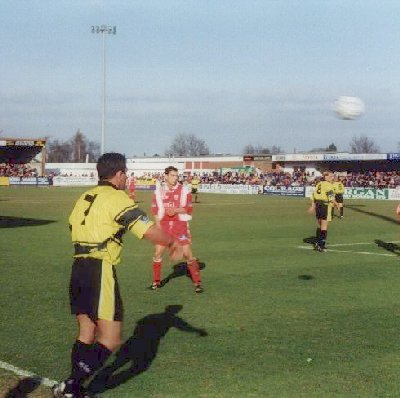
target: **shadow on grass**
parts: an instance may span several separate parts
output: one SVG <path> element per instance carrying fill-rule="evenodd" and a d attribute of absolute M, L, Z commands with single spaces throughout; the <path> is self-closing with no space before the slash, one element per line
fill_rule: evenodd
<path fill-rule="evenodd" d="M 306 244 L 314 245 L 317 241 L 317 240 L 316 236 L 309 236 L 311 237 L 303 238 L 303 243 L 308 243 Z"/>
<path fill-rule="evenodd" d="M 182 263 L 175 264 L 171 273 L 160 282 L 161 287 L 165 286 L 168 283 L 173 279 L 179 277 L 186 276 L 190 278 L 190 276 L 189 272 L 187 268 L 187 263 L 185 262 L 180 262 Z M 206 267 L 205 263 L 199 261 L 199 269 L 202 270 Z"/>
<path fill-rule="evenodd" d="M 378 245 L 376 246 L 381 247 L 388 251 L 400 256 L 400 246 L 397 244 L 389 242 L 385 242 L 377 239 L 373 241 Z"/>
<path fill-rule="evenodd" d="M 19 381 L 17 385 L 5 394 L 5 398 L 27 398 L 29 393 L 31 393 L 39 387 L 41 383 L 42 379 L 39 377 L 28 377 Z"/>
<path fill-rule="evenodd" d="M 396 224 L 400 224 L 400 220 L 399 222 L 396 218 L 386 216 L 381 214 L 369 211 L 368 211 L 358 208 L 363 206 L 355 205 L 346 205 L 346 209 L 350 209 L 350 210 L 368 215 L 378 218 L 382 220 L 390 222 Z"/>
<path fill-rule="evenodd" d="M 305 280 L 310 280 L 315 278 L 311 275 L 307 274 L 302 274 L 304 275 L 300 275 L 299 274 L 298 279 Z"/>
<path fill-rule="evenodd" d="M 182 305 L 168 305 L 162 313 L 151 314 L 143 318 L 138 321 L 131 337 L 125 341 L 117 353 L 113 362 L 109 365 L 99 371 L 88 387 L 89 391 L 95 393 L 101 393 L 107 390 L 112 389 L 122 384 L 144 372 L 149 368 L 156 357 L 161 340 L 172 327 L 184 332 L 195 333 L 202 337 L 207 336 L 206 330 L 198 328 L 192 326 L 177 315 L 183 307 Z"/>
<path fill-rule="evenodd" d="M 31 226 L 37 226 L 44 225 L 56 222 L 57 221 L 51 220 L 35 219 L 10 216 L 0 216 L 0 228 L 13 228 Z"/>

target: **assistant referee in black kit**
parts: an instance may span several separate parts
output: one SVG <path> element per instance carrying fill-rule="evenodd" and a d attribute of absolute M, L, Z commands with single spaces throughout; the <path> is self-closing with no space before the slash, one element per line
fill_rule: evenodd
<path fill-rule="evenodd" d="M 84 193 L 77 201 L 69 219 L 75 253 L 70 282 L 70 294 L 71 312 L 76 316 L 78 323 L 78 337 L 72 348 L 71 357 L 72 368 L 69 377 L 61 383 L 53 387 L 53 393 L 55 397 L 73 398 L 90 396 L 90 392 L 84 391 L 82 384 L 102 366 L 106 360 L 121 344 L 122 332 L 123 307 L 114 266 L 119 263 L 122 246 L 122 237 L 124 233 L 131 232 L 139 239 L 145 238 L 154 244 L 169 245 L 172 259 L 178 259 L 181 255 L 179 246 L 147 217 L 147 216 L 124 191 L 127 177 L 126 172 L 126 158 L 118 153 L 105 153 L 99 159 L 97 165 L 99 180 L 98 186 Z"/>

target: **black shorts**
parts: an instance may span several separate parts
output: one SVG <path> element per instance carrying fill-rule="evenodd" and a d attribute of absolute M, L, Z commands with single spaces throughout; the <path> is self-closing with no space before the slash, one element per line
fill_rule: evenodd
<path fill-rule="evenodd" d="M 70 299 L 71 313 L 76 315 L 81 314 L 86 314 L 95 322 L 99 319 L 114 321 L 122 321 L 123 317 L 123 308 L 116 274 L 114 266 L 102 260 L 90 258 L 76 258 L 72 266 L 70 285 Z"/>
<path fill-rule="evenodd" d="M 329 205 L 324 203 L 325 202 L 316 202 L 315 205 L 316 218 L 318 219 L 327 220 L 328 216 L 328 209 Z"/>
<path fill-rule="evenodd" d="M 197 194 L 198 190 L 197 188 L 192 188 L 191 193 L 193 194 Z"/>
<path fill-rule="evenodd" d="M 336 194 L 335 197 L 336 202 L 339 203 L 343 203 L 343 194 Z"/>

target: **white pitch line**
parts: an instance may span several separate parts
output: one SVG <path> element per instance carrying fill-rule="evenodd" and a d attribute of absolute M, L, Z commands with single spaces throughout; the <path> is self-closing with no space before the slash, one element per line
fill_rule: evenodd
<path fill-rule="evenodd" d="M 397 255 L 393 254 L 382 253 L 364 252 L 359 251 L 343 250 L 327 249 L 328 252 L 350 253 L 359 254 L 371 255 L 386 256 L 393 256 L 397 257 Z M 301 249 L 310 250 L 314 250 L 314 248 L 309 246 L 297 246 L 297 248 Z"/>
<path fill-rule="evenodd" d="M 40 379 L 41 384 L 42 384 L 48 387 L 51 387 L 58 383 L 57 381 L 51 380 L 47 378 L 43 378 L 31 372 L 21 369 L 10 364 L 2 361 L 0 361 L 0 368 L 4 369 L 13 373 L 21 377 L 31 377 L 35 378 Z"/>
<path fill-rule="evenodd" d="M 361 242 L 359 243 L 349 243 L 335 244 L 331 244 L 328 246 L 333 247 L 345 246 L 362 245 L 369 245 L 376 244 L 373 242 Z"/>
<path fill-rule="evenodd" d="M 215 206 L 232 205 L 245 205 L 258 203 L 254 201 L 252 202 L 245 202 L 241 203 L 235 202 L 230 202 L 212 203 L 205 203 L 201 202 L 199 203 L 201 207 L 206 206 Z M 193 204 L 194 205 L 196 205 L 195 201 Z"/>

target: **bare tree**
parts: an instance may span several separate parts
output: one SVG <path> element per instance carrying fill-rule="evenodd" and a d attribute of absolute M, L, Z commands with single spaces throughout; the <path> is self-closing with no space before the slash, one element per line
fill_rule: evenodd
<path fill-rule="evenodd" d="M 273 145 L 271 148 L 259 144 L 255 145 L 249 144 L 243 148 L 242 154 L 273 154 L 282 153 L 282 151 L 281 147 Z"/>
<path fill-rule="evenodd" d="M 72 148 L 70 143 L 62 141 L 57 139 L 55 140 L 49 140 L 47 150 L 48 158 L 47 156 L 47 161 L 53 163 L 61 163 L 70 162 L 73 149 Z"/>
<path fill-rule="evenodd" d="M 76 162 L 85 162 L 87 153 L 89 156 L 89 160 L 94 163 L 100 155 L 100 146 L 97 142 L 89 141 L 85 135 L 78 129 L 74 136 L 68 140 L 64 141 L 56 139 L 57 140 L 49 140 L 47 149 L 48 157 L 47 161 L 55 163 Z"/>
<path fill-rule="evenodd" d="M 209 155 L 209 149 L 204 140 L 200 139 L 196 135 L 192 134 L 178 134 L 173 140 L 171 145 L 165 152 L 166 155 L 185 156 L 192 156 Z"/>
<path fill-rule="evenodd" d="M 379 152 L 379 148 L 372 139 L 365 135 L 360 135 L 359 137 L 355 136 L 354 135 L 350 143 L 350 147 L 351 153 L 375 153 Z"/>
<path fill-rule="evenodd" d="M 77 162 L 77 163 L 85 161 L 86 153 L 87 142 L 86 138 L 80 131 L 80 129 L 78 129 L 74 136 L 71 139 L 71 145 L 73 149 L 73 162 Z"/>
<path fill-rule="evenodd" d="M 87 146 L 87 152 L 86 152 L 89 156 L 89 162 L 97 162 L 97 161 L 100 156 L 101 151 L 99 143 L 94 141 L 88 141 Z"/>
<path fill-rule="evenodd" d="M 324 150 L 327 152 L 337 152 L 337 148 L 335 144 L 333 143 L 332 143 Z"/>
<path fill-rule="evenodd" d="M 337 152 L 337 148 L 335 144 L 333 143 L 331 143 L 328 147 L 324 148 L 324 147 L 311 148 L 313 149 L 309 150 L 310 153 L 321 153 L 328 152 L 333 153 Z"/>
<path fill-rule="evenodd" d="M 284 152 L 280 146 L 275 146 L 274 144 L 271 148 L 271 154 L 277 154 L 284 153 Z"/>

